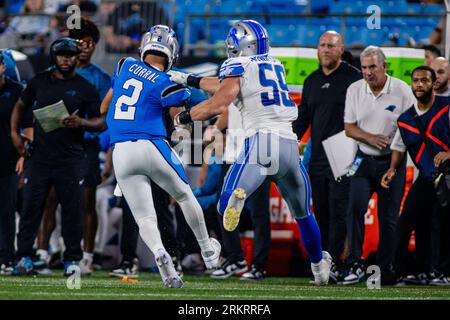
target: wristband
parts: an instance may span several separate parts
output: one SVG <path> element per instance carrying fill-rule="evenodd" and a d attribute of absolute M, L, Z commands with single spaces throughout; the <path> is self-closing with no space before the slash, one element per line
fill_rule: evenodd
<path fill-rule="evenodd" d="M 187 78 L 187 85 L 195 88 L 200 89 L 200 82 L 202 78 L 203 77 L 198 77 L 193 75 L 189 75 Z"/>
<path fill-rule="evenodd" d="M 188 124 L 192 122 L 191 115 L 190 117 L 190 112 L 191 111 L 187 110 L 180 113 L 178 119 L 180 124 Z"/>

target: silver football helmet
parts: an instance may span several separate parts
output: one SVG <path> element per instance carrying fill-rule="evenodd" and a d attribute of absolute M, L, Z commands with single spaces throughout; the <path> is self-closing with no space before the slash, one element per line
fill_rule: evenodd
<path fill-rule="evenodd" d="M 144 34 L 141 41 L 140 50 L 140 54 L 141 60 L 144 60 L 146 53 L 151 50 L 154 51 L 158 51 L 163 53 L 167 56 L 168 60 L 168 65 L 165 71 L 170 70 L 173 64 L 177 61 L 179 52 L 179 46 L 177 38 L 175 33 L 172 29 L 165 25 L 156 25 Z"/>
<path fill-rule="evenodd" d="M 229 58 L 243 56 L 248 56 L 266 54 L 269 52 L 269 37 L 267 31 L 259 22 L 252 20 L 241 20 L 234 23 L 228 34 L 226 41 L 226 45 L 227 53 Z"/>

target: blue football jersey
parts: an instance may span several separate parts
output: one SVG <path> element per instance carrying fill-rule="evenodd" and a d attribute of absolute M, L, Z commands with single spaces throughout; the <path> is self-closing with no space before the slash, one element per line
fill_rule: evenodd
<path fill-rule="evenodd" d="M 164 72 L 159 71 L 141 61 L 131 58 L 125 58 L 119 61 L 116 67 L 111 81 L 111 85 L 113 90 L 113 97 L 107 115 L 106 120 L 110 133 L 111 143 L 140 139 L 165 138 L 167 134 L 165 125 L 163 112 L 166 107 L 183 106 L 185 102 L 190 96 L 190 91 L 185 87 L 171 81 L 169 76 Z"/>

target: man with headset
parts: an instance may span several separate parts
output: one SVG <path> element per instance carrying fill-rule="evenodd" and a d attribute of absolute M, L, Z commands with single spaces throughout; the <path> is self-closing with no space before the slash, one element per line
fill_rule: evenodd
<path fill-rule="evenodd" d="M 84 130 L 95 131 L 104 129 L 104 121 L 99 114 L 100 99 L 96 89 L 86 80 L 74 72 L 80 50 L 76 41 L 70 38 L 63 38 L 54 42 L 51 46 L 50 51 L 54 67 L 38 74 L 30 80 L 27 87 L 16 104 L 11 119 L 11 134 L 13 142 L 19 153 L 27 156 L 23 140 L 19 133 L 19 125 L 26 111 L 30 108 L 34 111 L 62 101 L 70 115 L 63 119 L 60 127 L 50 131 L 44 129 L 40 121 L 34 120 L 34 150 L 30 160 L 30 170 L 28 179 L 25 185 L 23 211 L 19 225 L 17 257 L 20 258 L 13 272 L 14 275 L 34 274 L 31 258 L 34 243 L 41 220 L 44 203 L 51 186 L 55 186 L 57 196 L 62 206 L 62 233 L 66 248 L 64 255 L 65 276 L 69 266 L 77 264 L 81 258 L 82 252 L 80 244 L 82 236 L 82 206 L 85 151 L 83 145 Z"/>

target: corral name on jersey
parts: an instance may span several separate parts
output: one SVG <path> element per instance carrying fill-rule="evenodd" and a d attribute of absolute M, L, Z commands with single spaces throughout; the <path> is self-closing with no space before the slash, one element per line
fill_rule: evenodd
<path fill-rule="evenodd" d="M 169 75 L 154 68 L 141 61 L 131 58 L 127 58 L 121 60 L 116 67 L 112 81 L 113 97 L 107 115 L 106 119 L 111 135 L 111 143 L 133 140 L 144 139 L 166 138 L 167 135 L 164 116 L 164 109 L 170 107 L 183 106 L 185 102 L 190 96 L 190 91 L 185 87 L 171 81 Z"/>

